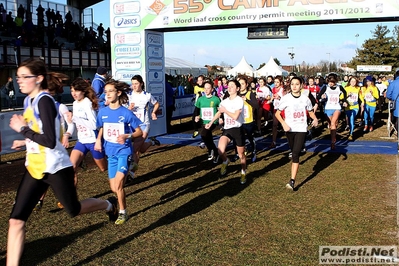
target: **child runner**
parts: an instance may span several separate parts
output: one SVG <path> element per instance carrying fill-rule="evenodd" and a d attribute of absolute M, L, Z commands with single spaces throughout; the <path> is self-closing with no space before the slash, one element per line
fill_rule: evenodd
<path fill-rule="evenodd" d="M 72 121 L 72 114 L 66 105 L 56 101 L 56 104 L 58 111 L 60 122 L 60 140 L 62 144 L 65 148 L 69 148 L 69 137 L 73 134 L 74 128 L 74 124 Z M 59 73 L 50 73 L 48 74 L 58 78 L 53 81 L 48 80 L 48 88 L 56 88 L 55 90 L 51 89 L 44 90 L 54 97 L 58 92 L 59 88 L 62 88 L 62 82 L 69 79 L 67 75 Z M 41 210 L 47 190 L 42 196 L 36 205 L 34 209 L 37 211 Z M 59 202 L 56 203 L 59 208 L 63 208 L 62 204 Z"/>
<path fill-rule="evenodd" d="M 204 128 L 210 129 L 215 121 L 223 114 L 224 116 L 224 128 L 223 133 L 219 140 L 218 147 L 219 155 L 223 162 L 220 172 L 222 176 L 226 174 L 229 161 L 226 153 L 226 149 L 231 140 L 235 140 L 237 151 L 241 164 L 241 177 L 240 181 L 242 185 L 246 183 L 246 158 L 244 154 L 245 148 L 245 144 L 244 131 L 242 125 L 244 122 L 243 110 L 244 106 L 244 102 L 242 98 L 237 95 L 240 89 L 240 83 L 236 80 L 230 80 L 228 83 L 228 89 L 229 97 L 223 100 L 221 103 L 218 111 L 210 122 Z"/>
<path fill-rule="evenodd" d="M 106 100 L 109 104 L 108 106 L 100 109 L 97 118 L 97 126 L 99 130 L 94 149 L 100 152 L 103 150 L 102 137 L 104 140 L 104 147 L 105 153 L 108 157 L 108 171 L 110 186 L 111 190 L 117 195 L 118 201 L 120 208 L 118 218 L 114 224 L 122 224 L 126 222 L 128 218 L 126 210 L 126 201 L 124 187 L 125 178 L 128 171 L 130 162 L 129 159 L 132 153 L 132 139 L 142 136 L 142 131 L 140 127 L 141 121 L 129 110 L 122 105 L 128 102 L 127 92 L 130 91 L 130 87 L 127 83 L 114 80 L 111 80 L 106 83 L 104 90 L 106 96 Z"/>
<path fill-rule="evenodd" d="M 317 98 L 319 103 L 323 98 L 323 101 L 326 101 L 324 109 L 328 124 L 330 129 L 331 141 L 331 150 L 335 150 L 336 137 L 336 133 L 338 122 L 339 117 L 341 112 L 341 104 L 346 101 L 346 92 L 341 85 L 337 84 L 338 80 L 336 74 L 330 74 L 327 79 L 327 85 L 322 88 Z"/>
<path fill-rule="evenodd" d="M 157 120 L 157 116 L 156 113 L 159 107 L 159 103 L 149 92 L 145 91 L 145 87 L 143 79 L 141 75 L 136 75 L 131 78 L 132 85 L 132 89 L 131 94 L 128 95 L 129 99 L 129 103 L 128 108 L 130 110 L 141 120 L 140 127 L 142 131 L 142 135 L 134 139 L 134 151 L 132 164 L 130 168 L 132 172 L 129 176 L 133 177 L 135 171 L 137 171 L 140 158 L 140 154 L 146 152 L 150 146 L 160 145 L 160 142 L 154 137 L 150 138 L 150 142 L 145 142 L 149 134 L 150 129 L 149 108 L 150 102 L 154 107 L 151 114 L 152 120 Z"/>
<path fill-rule="evenodd" d="M 349 84 L 345 88 L 345 90 L 347 94 L 347 101 L 348 105 L 345 107 L 345 111 L 347 116 L 349 129 L 349 135 L 348 140 L 352 141 L 353 139 L 353 135 L 355 124 L 355 119 L 359 110 L 359 93 L 360 89 L 358 85 L 358 81 L 356 77 L 350 77 L 347 84 Z"/>
<path fill-rule="evenodd" d="M 245 134 L 245 138 L 248 139 L 250 145 L 249 150 L 244 155 L 252 154 L 252 160 L 254 163 L 257 157 L 256 154 L 256 143 L 254 137 L 254 133 L 256 128 L 256 124 L 255 120 L 257 112 L 259 107 L 255 91 L 251 91 L 248 87 L 248 82 L 246 77 L 242 77 L 239 81 L 240 85 L 240 90 L 238 94 L 244 101 L 244 107 L 243 112 L 244 118 L 244 122 L 242 126 Z M 237 155 L 234 161 L 239 158 Z"/>
<path fill-rule="evenodd" d="M 215 144 L 213 140 L 212 132 L 218 124 L 216 120 L 209 129 L 205 128 L 205 125 L 209 123 L 217 112 L 217 108 L 219 107 L 220 103 L 220 99 L 216 96 L 212 95 L 213 88 L 212 87 L 212 83 L 207 80 L 204 84 L 204 91 L 205 95 L 199 98 L 195 104 L 195 108 L 194 112 L 195 118 L 195 122 L 202 120 L 203 125 L 201 131 L 201 138 L 208 150 L 208 160 L 214 160 L 214 164 L 218 162 L 218 157 L 217 153 L 218 151 Z"/>
<path fill-rule="evenodd" d="M 82 214 L 102 210 L 107 210 L 110 220 L 115 220 L 117 215 L 116 198 L 111 196 L 108 200 L 90 198 L 79 202 L 74 184 L 74 171 L 67 152 L 59 140 L 60 125 L 57 109 L 54 99 L 44 90 L 49 89 L 48 82 L 58 78 L 53 74 L 49 74 L 43 61 L 38 59 L 29 59 L 21 63 L 17 71 L 17 82 L 22 93 L 27 94 L 24 104 L 24 116 L 15 114 L 10 120 L 10 127 L 24 136 L 26 140 L 15 140 L 11 148 L 18 149 L 26 144 L 26 171 L 19 186 L 13 208 L 10 216 L 7 247 L 7 265 L 18 265 L 23 252 L 26 222 L 39 199 L 50 185 L 56 196 L 64 206 L 68 214 L 72 217 Z"/>
<path fill-rule="evenodd" d="M 90 151 L 97 166 L 103 172 L 107 170 L 107 160 L 103 151 L 99 152 L 94 149 L 98 133 L 96 122 L 97 118 L 97 112 L 99 105 L 94 89 L 82 78 L 78 78 L 71 83 L 71 94 L 75 101 L 73 103 L 73 121 L 75 124 L 77 131 L 77 141 L 70 155 L 70 158 L 75 170 L 75 185 L 77 185 L 77 177 L 76 172 L 78 167 L 88 152 Z"/>
<path fill-rule="evenodd" d="M 306 111 L 313 120 L 311 124 L 315 127 L 318 125 L 318 121 L 313 111 L 313 107 L 308 95 L 301 94 L 303 83 L 302 79 L 298 77 L 293 77 L 290 82 L 291 92 L 281 98 L 278 109 L 275 114 L 277 120 L 281 123 L 286 134 L 289 146 L 292 152 L 291 178 L 286 187 L 289 189 L 294 190 L 295 181 L 299 167 L 299 155 L 304 143 L 307 132 L 307 118 Z M 284 109 L 285 119 L 282 118 L 281 113 Z"/>
<path fill-rule="evenodd" d="M 372 76 L 368 76 L 364 79 L 366 80 L 366 85 L 361 89 L 362 93 L 360 94 L 361 100 L 364 105 L 364 121 L 365 125 L 363 131 L 363 132 L 367 132 L 368 129 L 370 133 L 373 131 L 374 115 L 376 109 L 377 101 L 379 98 L 379 93 L 378 89 L 375 85 L 375 82 L 373 77 Z"/>
<path fill-rule="evenodd" d="M 273 111 L 274 112 L 273 116 L 272 137 L 272 142 L 269 146 L 268 149 L 272 149 L 276 147 L 276 144 L 278 132 L 278 126 L 279 122 L 276 117 L 275 113 L 278 109 L 280 102 L 281 98 L 285 95 L 286 95 L 288 90 L 285 89 L 284 84 L 283 77 L 279 75 L 275 77 L 274 82 L 275 85 L 272 90 Z"/>
<path fill-rule="evenodd" d="M 266 86 L 266 82 L 265 78 L 260 78 L 259 81 L 259 87 L 256 91 L 256 94 L 258 99 L 259 105 L 257 117 L 257 129 L 260 135 L 261 133 L 261 119 L 264 118 L 264 126 L 266 127 L 268 123 L 269 115 L 269 113 L 271 110 L 272 96 L 273 98 L 272 90 L 267 84 Z"/>

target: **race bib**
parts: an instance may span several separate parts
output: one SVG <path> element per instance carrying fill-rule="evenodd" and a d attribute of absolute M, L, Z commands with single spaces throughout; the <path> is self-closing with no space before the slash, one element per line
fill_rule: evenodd
<path fill-rule="evenodd" d="M 209 108 L 201 108 L 201 118 L 206 121 L 211 120 L 213 119 L 214 115 L 214 108 L 207 107 Z"/>
<path fill-rule="evenodd" d="M 136 116 L 138 118 L 143 122 L 144 122 L 144 116 L 145 110 L 143 109 L 137 108 L 133 108 L 133 112 Z"/>
<path fill-rule="evenodd" d="M 124 131 L 124 124 L 122 123 L 104 123 L 103 131 L 103 135 L 104 139 L 105 140 L 112 143 L 117 143 L 117 139 L 121 134 L 125 134 Z"/>
<path fill-rule="evenodd" d="M 370 102 L 374 101 L 374 98 L 370 92 L 368 93 L 366 93 L 365 98 L 366 101 Z"/>
<path fill-rule="evenodd" d="M 331 95 L 328 100 L 330 101 L 330 103 L 335 105 L 339 103 L 339 95 Z"/>
<path fill-rule="evenodd" d="M 305 121 L 306 117 L 306 110 L 302 108 L 297 108 L 299 109 L 294 109 L 292 113 L 291 112 L 292 117 L 291 118 L 293 122 L 301 122 Z"/>
<path fill-rule="evenodd" d="M 28 154 L 38 154 L 40 153 L 39 144 L 33 141 L 28 138 L 26 138 L 25 141 L 26 146 L 26 150 Z"/>
<path fill-rule="evenodd" d="M 234 126 L 236 122 L 237 121 L 229 117 L 228 116 L 225 120 L 225 124 L 228 126 Z"/>
<path fill-rule="evenodd" d="M 353 104 L 354 103 L 358 102 L 358 94 L 354 93 L 356 94 L 350 93 L 348 99 L 349 102 Z"/>
<path fill-rule="evenodd" d="M 250 117 L 249 109 L 247 105 L 244 105 L 244 118 L 246 119 Z"/>

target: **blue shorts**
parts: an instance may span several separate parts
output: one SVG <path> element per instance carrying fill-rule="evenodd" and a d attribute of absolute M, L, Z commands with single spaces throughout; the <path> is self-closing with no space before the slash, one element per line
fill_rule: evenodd
<path fill-rule="evenodd" d="M 144 132 L 149 133 L 150 128 L 150 124 L 149 123 L 147 124 L 141 124 L 140 127 L 143 133 Z"/>
<path fill-rule="evenodd" d="M 94 150 L 94 147 L 95 143 L 91 143 L 85 144 L 78 142 L 77 141 L 74 147 L 74 150 L 78 150 L 82 152 L 85 156 L 89 150 L 90 151 L 94 159 L 100 160 L 101 159 L 105 158 L 105 152 L 103 151 L 101 152 Z"/>
<path fill-rule="evenodd" d="M 131 159 L 131 155 L 125 154 L 121 154 L 123 155 L 113 155 L 108 157 L 108 173 L 109 179 L 111 179 L 115 178 L 117 172 L 120 172 L 126 175 L 128 171 Z"/>
<path fill-rule="evenodd" d="M 330 117 L 334 116 L 333 115 L 336 111 L 341 112 L 341 110 L 327 109 L 323 112 L 325 112 L 326 116 Z"/>

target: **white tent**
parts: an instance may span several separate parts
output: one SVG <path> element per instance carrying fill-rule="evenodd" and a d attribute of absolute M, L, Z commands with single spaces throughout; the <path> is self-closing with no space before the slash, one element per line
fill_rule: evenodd
<path fill-rule="evenodd" d="M 165 57 L 165 73 L 166 73 L 173 76 L 178 75 L 184 75 L 191 74 L 196 77 L 202 74 L 203 75 L 207 75 L 208 73 L 208 69 L 192 62 L 191 62 L 176 58 Z"/>
<path fill-rule="evenodd" d="M 279 75 L 287 76 L 288 74 L 288 72 L 276 64 L 278 63 L 275 62 L 273 57 L 271 56 L 269 60 L 263 67 L 256 71 L 256 75 L 257 77 L 264 76 L 266 77 L 270 75 L 274 76 Z"/>
<path fill-rule="evenodd" d="M 233 68 L 227 71 L 227 75 L 230 75 L 235 76 L 239 74 L 244 74 L 248 76 L 253 76 L 253 74 L 255 71 L 255 69 L 249 65 L 244 56 L 243 56 L 240 62 Z"/>

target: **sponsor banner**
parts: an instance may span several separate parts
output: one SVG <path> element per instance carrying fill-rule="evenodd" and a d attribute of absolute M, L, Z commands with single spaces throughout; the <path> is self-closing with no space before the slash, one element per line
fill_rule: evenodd
<path fill-rule="evenodd" d="M 154 94 L 156 93 L 152 94 L 155 99 L 159 102 L 160 106 L 160 107 L 164 106 L 164 96 L 161 92 L 161 94 Z"/>
<path fill-rule="evenodd" d="M 151 93 L 151 94 L 155 93 L 160 94 L 164 92 L 164 84 L 162 83 L 151 83 L 149 86 L 149 90 Z"/>
<path fill-rule="evenodd" d="M 149 48 L 148 46 L 148 51 L 147 56 L 155 58 L 163 58 L 163 48 L 159 47 L 150 46 Z"/>
<path fill-rule="evenodd" d="M 375 265 L 380 264 L 386 265 L 391 264 L 397 264 L 399 261 L 397 255 L 397 246 L 319 246 L 319 264 L 335 264 L 333 265 L 342 264 L 354 264 L 358 265 L 363 264 L 371 264 Z"/>
<path fill-rule="evenodd" d="M 114 35 L 114 43 L 118 45 L 128 44 L 132 45 L 141 43 L 141 34 L 138 32 L 135 32 L 131 33 L 118 33 Z"/>
<path fill-rule="evenodd" d="M 117 2 L 113 4 L 112 10 L 114 15 L 118 15 L 127 14 L 136 13 L 140 12 L 140 2 L 138 1 L 133 1 L 135 2 L 129 1 L 124 1 L 120 2 Z"/>
<path fill-rule="evenodd" d="M 357 67 L 357 71 L 367 71 L 374 72 L 372 71 L 379 72 L 391 72 L 392 70 L 392 66 L 386 65 L 358 65 Z"/>
<path fill-rule="evenodd" d="M 147 45 L 158 46 L 163 46 L 163 35 L 160 34 L 150 33 L 148 34 L 147 35 Z"/>
<path fill-rule="evenodd" d="M 140 1 L 143 21 L 150 21 L 145 29 L 155 29 L 225 25 L 232 24 L 245 24 L 276 23 L 306 21 L 311 21 L 373 18 L 396 17 L 399 12 L 399 4 L 398 0 L 386 0 L 382 1 L 370 0 L 264 0 L 262 1 L 256 0 L 156 0 Z"/>
<path fill-rule="evenodd" d="M 147 82 L 151 83 L 154 82 L 156 83 L 163 82 L 164 78 L 163 79 L 164 73 L 165 72 L 159 71 L 148 71 L 148 78 Z"/>
<path fill-rule="evenodd" d="M 180 96 L 175 98 L 175 106 L 176 108 L 172 116 L 173 119 L 177 119 L 192 116 L 194 111 L 195 107 L 193 99 L 195 98 L 195 95 L 183 95 L 185 96 Z"/>
<path fill-rule="evenodd" d="M 114 77 L 118 80 L 124 81 L 126 82 L 127 80 L 130 85 L 131 78 L 136 75 L 142 75 L 141 71 L 122 70 L 121 70 L 117 70 L 119 71 L 116 71 Z"/>
<path fill-rule="evenodd" d="M 148 62 L 148 69 L 151 70 L 162 70 L 163 68 L 163 60 L 157 59 L 149 59 Z"/>
<path fill-rule="evenodd" d="M 139 57 L 141 54 L 141 47 L 137 45 L 121 45 L 114 48 L 114 55 L 117 57 Z"/>
<path fill-rule="evenodd" d="M 140 17 L 138 16 L 117 16 L 115 17 L 114 18 L 114 24 L 116 28 L 124 28 L 139 27 L 141 23 Z"/>
<path fill-rule="evenodd" d="M 124 69 L 139 70 L 142 66 L 141 59 L 137 58 L 117 58 L 115 61 L 115 67 L 117 70 L 120 69 Z"/>
<path fill-rule="evenodd" d="M 14 114 L 22 115 L 23 114 L 23 110 L 16 110 L 12 111 L 0 112 L 0 155 L 8 154 L 13 153 L 21 151 L 19 149 L 18 151 L 11 149 L 14 140 L 23 140 L 24 138 L 21 134 L 16 132 L 8 126 L 11 118 Z M 70 141 L 77 140 L 76 129 L 74 133 L 71 137 Z M 21 147 L 21 150 L 25 150 L 25 147 Z M 68 108 L 71 109 L 71 107 Z"/>

